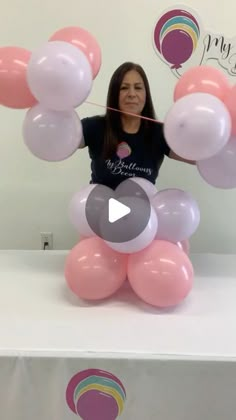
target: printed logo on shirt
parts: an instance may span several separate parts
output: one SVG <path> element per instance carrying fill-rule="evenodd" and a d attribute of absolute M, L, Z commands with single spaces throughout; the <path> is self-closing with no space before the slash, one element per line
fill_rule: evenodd
<path fill-rule="evenodd" d="M 152 175 L 152 169 L 147 167 L 140 167 L 134 162 L 128 163 L 130 164 L 125 164 L 125 162 L 120 159 L 120 160 L 113 162 L 110 159 L 106 160 L 107 169 L 109 169 L 112 175 L 119 175 L 127 177 L 130 177 L 137 176 L 137 173 L 142 173 L 147 175 L 150 176 Z"/>
<path fill-rule="evenodd" d="M 132 151 L 129 145 L 126 142 L 122 142 L 118 145 L 116 153 L 119 158 L 122 159 L 126 158 L 126 157 L 130 156 L 130 155 Z"/>

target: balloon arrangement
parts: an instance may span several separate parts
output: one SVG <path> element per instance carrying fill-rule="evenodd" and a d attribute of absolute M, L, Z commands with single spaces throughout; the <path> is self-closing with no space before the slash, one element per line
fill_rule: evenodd
<path fill-rule="evenodd" d="M 89 225 L 86 216 L 89 195 L 97 185 L 90 185 L 77 192 L 70 202 L 69 215 L 71 222 L 82 238 L 68 254 L 65 265 L 65 278 L 69 287 L 78 297 L 88 300 L 97 300 L 106 298 L 116 292 L 127 279 L 135 293 L 144 301 L 157 307 L 167 307 L 176 305 L 183 301 L 192 289 L 194 272 L 189 256 L 189 238 L 195 233 L 200 221 L 200 213 L 197 203 L 189 193 L 176 188 L 159 191 L 147 180 L 140 178 L 131 178 L 118 186 L 120 194 L 126 182 L 135 182 L 144 190 L 150 201 L 150 215 L 146 228 L 134 239 L 120 243 L 102 240 Z M 19 47 L 5 47 L 0 49 L 0 103 L 4 106 L 17 109 L 30 108 L 25 117 L 23 127 L 23 136 L 26 146 L 36 157 L 49 161 L 59 161 L 67 158 L 77 151 L 82 139 L 82 126 L 75 109 L 85 101 L 92 88 L 92 84 L 100 69 L 101 63 L 101 51 L 97 42 L 90 33 L 80 27 L 70 27 L 59 30 L 41 47 L 32 53 Z M 236 86 L 231 86 L 222 72 L 209 66 L 200 66 L 189 69 L 177 82 L 174 93 L 174 103 L 167 114 L 164 123 L 165 137 L 171 149 L 182 158 L 196 161 L 199 174 L 209 185 L 227 189 L 236 187 Z M 104 189 L 104 203 L 100 202 L 100 208 L 107 203 L 105 197 L 117 193 L 104 186 L 100 187 Z M 130 200 L 135 200 L 140 209 L 144 205 L 140 197 L 125 197 Z"/>

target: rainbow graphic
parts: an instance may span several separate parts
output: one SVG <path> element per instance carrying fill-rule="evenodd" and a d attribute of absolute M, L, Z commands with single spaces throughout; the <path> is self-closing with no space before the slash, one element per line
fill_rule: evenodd
<path fill-rule="evenodd" d="M 179 9 L 172 9 L 163 14 L 155 25 L 154 34 L 154 45 L 163 58 L 171 65 L 171 68 L 176 69 L 180 68 L 191 56 L 196 49 L 200 35 L 200 26 L 193 14 L 185 10 Z"/>
<path fill-rule="evenodd" d="M 104 420 L 114 420 L 122 414 L 126 398 L 126 392 L 124 387 L 120 380 L 111 373 L 97 369 L 89 369 L 80 372 L 73 376 L 68 385 L 66 392 L 66 400 L 69 407 L 74 413 L 78 415 L 84 420 L 96 420 L 100 418 Z"/>

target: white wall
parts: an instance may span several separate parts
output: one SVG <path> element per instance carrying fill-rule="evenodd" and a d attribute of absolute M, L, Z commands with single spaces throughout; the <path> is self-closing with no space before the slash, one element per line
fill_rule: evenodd
<path fill-rule="evenodd" d="M 56 0 L 9 0 L 1 3 L 0 24 L 0 33 L 1 45 L 16 45 L 33 50 L 48 40 L 51 34 L 60 28 L 73 25 L 85 27 L 96 37 L 102 48 L 103 63 L 88 100 L 101 104 L 105 104 L 108 83 L 112 73 L 118 65 L 127 60 L 135 61 L 144 66 L 150 81 L 154 102 L 160 119 L 163 119 L 171 104 L 174 86 L 177 81 L 162 61 L 157 57 L 152 45 L 152 32 L 155 21 L 164 9 L 178 3 L 168 0 L 72 0 L 68 1 Z M 81 150 L 65 161 L 58 163 L 47 163 L 36 158 L 30 154 L 24 145 L 21 132 L 23 119 L 26 111 L 14 110 L 0 107 L 0 249 L 40 249 L 40 231 L 52 231 L 54 236 L 54 248 L 59 249 L 69 249 L 77 242 L 77 235 L 68 218 L 68 204 L 74 192 L 89 182 L 90 166 L 87 150 Z M 235 190 L 223 191 L 209 186 L 200 177 L 196 168 L 166 159 L 157 182 L 158 188 L 178 187 L 188 191 L 195 197 L 199 204 L 201 212 L 201 223 L 191 242 L 193 252 L 236 253 L 236 197 Z M 224 14 L 221 6 L 216 7 L 216 3 L 211 0 L 193 0 L 185 2 L 201 16 L 206 28 L 230 37 L 236 36 L 235 19 L 236 8 L 234 0 L 224 0 Z M 80 117 L 102 113 L 102 109 L 86 104 L 77 109 Z"/>

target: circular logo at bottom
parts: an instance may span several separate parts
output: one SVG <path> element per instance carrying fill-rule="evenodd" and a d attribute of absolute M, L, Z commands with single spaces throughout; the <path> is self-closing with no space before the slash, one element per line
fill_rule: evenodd
<path fill-rule="evenodd" d="M 116 376 L 109 372 L 97 369 L 88 369 L 77 373 L 72 378 L 67 386 L 66 395 L 66 400 L 69 407 L 73 413 L 79 415 L 84 420 L 95 420 L 99 419 L 104 420 L 115 420 L 120 416 L 123 410 L 126 397 L 126 391 L 121 381 Z"/>

